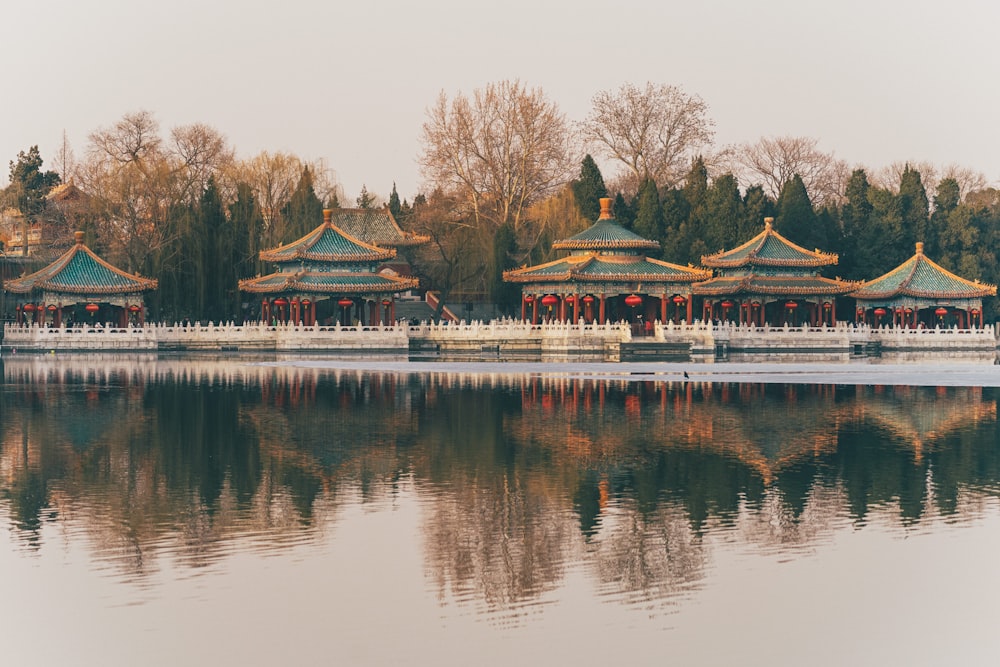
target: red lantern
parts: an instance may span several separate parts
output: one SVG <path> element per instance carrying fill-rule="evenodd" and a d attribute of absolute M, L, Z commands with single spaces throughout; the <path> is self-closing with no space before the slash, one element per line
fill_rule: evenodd
<path fill-rule="evenodd" d="M 50 304 L 47 308 L 49 312 L 54 312 L 57 310 L 57 306 L 54 304 Z"/>
<path fill-rule="evenodd" d="M 34 312 L 36 308 L 35 304 L 31 303 L 28 303 L 23 306 L 24 311 L 29 312 Z"/>
<path fill-rule="evenodd" d="M 383 299 L 381 303 L 382 303 L 383 306 L 387 306 L 391 305 L 392 301 L 390 299 L 386 298 L 387 299 Z"/>
<path fill-rule="evenodd" d="M 587 295 L 583 297 L 584 304 L 585 303 L 590 304 L 594 302 L 594 297 L 590 295 Z"/>
<path fill-rule="evenodd" d="M 276 306 L 284 306 L 288 305 L 288 300 L 282 297 L 279 297 L 272 302 Z"/>
<path fill-rule="evenodd" d="M 345 308 L 349 307 L 353 305 L 353 301 L 350 299 L 346 298 L 342 298 L 337 302 L 339 306 Z"/>
<path fill-rule="evenodd" d="M 790 301 L 785 304 L 787 309 L 795 309 L 799 306 L 798 305 L 795 301 Z"/>
<path fill-rule="evenodd" d="M 758 308 L 762 305 L 759 302 L 755 301 L 751 303 L 751 306 L 754 308 Z"/>
<path fill-rule="evenodd" d="M 534 297 L 531 295 L 525 295 L 523 300 L 527 303 L 531 303 L 534 301 Z"/>
<path fill-rule="evenodd" d="M 823 304 L 823 308 L 827 310 L 830 310 L 831 308 L 831 303 L 829 302 L 824 302 Z"/>
<path fill-rule="evenodd" d="M 642 297 L 634 294 L 625 298 L 625 304 L 631 307 L 636 307 L 642 303 Z"/>
<path fill-rule="evenodd" d="M 940 307 L 935 310 L 935 314 L 939 316 L 943 316 L 947 314 L 947 309 L 943 307 Z"/>
<path fill-rule="evenodd" d="M 574 295 L 570 295 L 565 298 L 566 303 L 573 303 L 576 301 L 576 297 Z"/>
<path fill-rule="evenodd" d="M 876 316 L 880 317 L 885 315 L 887 311 L 883 308 L 876 308 L 873 312 L 875 316 Z"/>
<path fill-rule="evenodd" d="M 550 307 L 556 305 L 558 302 L 558 298 L 555 296 L 550 294 L 542 297 L 541 302 L 543 306 L 548 306 Z"/>
<path fill-rule="evenodd" d="M 908 315 L 912 314 L 913 311 L 912 308 L 906 308 L 904 312 Z"/>
<path fill-rule="evenodd" d="M 89 303 L 85 306 L 85 310 L 93 314 L 97 312 L 100 308 L 99 304 L 93 303 Z"/>
<path fill-rule="evenodd" d="M 309 299 L 303 299 L 301 300 L 301 304 L 304 308 L 305 307 L 309 306 L 311 302 L 310 301 Z"/>
<path fill-rule="evenodd" d="M 727 300 L 720 303 L 721 306 L 725 309 L 731 308 L 734 304 L 732 301 Z"/>
<path fill-rule="evenodd" d="M 142 308 L 138 305 L 134 304 L 130 306 L 129 307 L 129 311 L 133 312 L 134 313 L 139 312 Z"/>
<path fill-rule="evenodd" d="M 975 308 L 974 308 L 969 312 L 973 315 L 977 315 L 979 314 L 979 310 Z"/>
<path fill-rule="evenodd" d="M 685 297 L 678 295 L 672 298 L 673 302 L 678 305 L 684 304 L 686 301 Z"/>
<path fill-rule="evenodd" d="M 857 307 L 857 314 L 859 315 L 863 315 L 864 313 L 865 312 L 863 307 L 859 307 L 858 309 Z"/>

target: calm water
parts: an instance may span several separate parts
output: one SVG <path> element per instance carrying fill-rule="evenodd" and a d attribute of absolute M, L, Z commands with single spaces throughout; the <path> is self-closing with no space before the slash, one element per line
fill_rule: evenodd
<path fill-rule="evenodd" d="M 4 360 L 0 417 L 0 664 L 9 665 L 709 665 L 994 665 L 1000 646 L 1000 501 L 998 388 L 799 385 L 579 379 L 559 375 L 367 372 L 204 360 L 22 358 Z"/>

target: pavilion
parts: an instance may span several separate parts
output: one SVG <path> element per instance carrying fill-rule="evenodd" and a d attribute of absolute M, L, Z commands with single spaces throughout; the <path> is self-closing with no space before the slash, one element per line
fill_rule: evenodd
<path fill-rule="evenodd" d="M 963 329 L 976 325 L 983 327 L 982 296 L 996 296 L 998 287 L 959 277 L 935 263 L 924 255 L 922 242 L 916 242 L 916 253 L 901 265 L 880 277 L 864 283 L 850 294 L 857 302 L 856 321 L 878 326 L 909 328 L 944 326 L 956 326 Z"/>
<path fill-rule="evenodd" d="M 144 293 L 157 289 L 158 281 L 122 271 L 99 257 L 83 243 L 84 233 L 78 230 L 75 234 L 75 245 L 43 269 L 4 284 L 5 291 L 17 296 L 16 319 L 18 324 L 49 324 L 58 328 L 65 322 L 111 322 L 122 328 L 130 323 L 142 326 L 145 321 Z"/>
<path fill-rule="evenodd" d="M 601 198 L 601 215 L 594 225 L 570 238 L 553 243 L 552 249 L 568 250 L 570 255 L 539 265 L 506 271 L 503 276 L 504 281 L 522 284 L 521 318 L 526 321 L 530 307 L 530 321 L 538 323 L 539 319 L 603 324 L 608 321 L 626 321 L 651 328 L 654 320 L 665 322 L 670 318 L 692 320 L 691 284 L 711 277 L 710 272 L 698 268 L 686 267 L 647 257 L 647 252 L 659 248 L 659 242 L 646 239 L 620 226 L 613 217 L 611 198 Z"/>
<path fill-rule="evenodd" d="M 718 272 L 717 276 L 693 286 L 694 294 L 703 297 L 702 314 L 704 320 L 731 320 L 756 326 L 789 324 L 832 325 L 836 320 L 836 298 L 846 294 L 856 287 L 856 283 L 819 276 L 821 268 L 839 262 L 836 254 L 807 250 L 789 241 L 773 228 L 773 218 L 765 218 L 765 229 L 752 239 L 733 249 L 702 257 L 702 263 Z"/>
<path fill-rule="evenodd" d="M 332 209 L 325 209 L 323 223 L 307 235 L 295 241 L 260 253 L 260 259 L 275 263 L 277 267 L 274 273 L 238 282 L 240 291 L 262 295 L 261 316 L 263 321 L 301 323 L 309 326 L 327 318 L 347 325 L 353 321 L 366 325 L 388 324 L 395 321 L 395 295 L 419 286 L 418 279 L 377 272 L 380 263 L 395 257 L 397 250 L 364 242 L 348 234 L 332 223 Z"/>

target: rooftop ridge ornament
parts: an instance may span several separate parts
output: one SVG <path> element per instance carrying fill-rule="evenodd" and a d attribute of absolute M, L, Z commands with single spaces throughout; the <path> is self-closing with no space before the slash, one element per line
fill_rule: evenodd
<path fill-rule="evenodd" d="M 612 199 L 607 197 L 599 198 L 600 206 L 600 214 L 598 220 L 614 220 L 615 218 L 612 209 Z"/>

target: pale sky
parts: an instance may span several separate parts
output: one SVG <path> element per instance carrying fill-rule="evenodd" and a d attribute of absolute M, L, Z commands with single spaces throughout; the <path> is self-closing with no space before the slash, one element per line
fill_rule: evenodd
<path fill-rule="evenodd" d="M 78 160 L 83 156 L 89 134 L 141 109 L 154 113 L 164 135 L 174 126 L 203 122 L 224 134 L 241 157 L 286 150 L 308 160 L 322 159 L 334 169 L 350 203 L 363 186 L 385 198 L 394 184 L 406 200 L 424 188 L 417 164 L 422 123 L 439 93 L 468 95 L 490 83 L 512 78 L 541 89 L 573 122 L 586 118 L 595 93 L 626 84 L 670 84 L 703 98 L 716 125 L 716 146 L 756 141 L 763 136 L 809 137 L 847 163 L 875 170 L 899 161 L 957 164 L 983 173 L 992 185 L 1000 184 L 1000 48 L 997 44 L 1000 4 L 989 0 L 842 0 L 820 3 L 807 0 L 597 1 L 364 0 L 356 2 L 168 0 L 6 2 L 0 16 L 4 100 L 0 105 L 0 186 L 7 183 L 9 161 L 36 143 L 50 169 L 65 132 Z"/>

